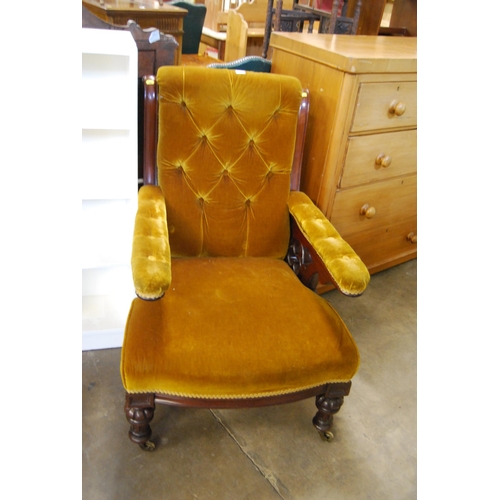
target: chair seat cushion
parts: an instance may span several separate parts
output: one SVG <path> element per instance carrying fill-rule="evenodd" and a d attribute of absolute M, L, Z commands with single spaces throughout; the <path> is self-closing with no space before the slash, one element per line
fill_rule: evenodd
<path fill-rule="evenodd" d="M 124 388 L 131 393 L 153 392 L 178 396 L 211 398 L 247 398 L 285 394 L 333 382 L 346 382 L 352 378 L 359 365 L 358 349 L 344 323 L 328 302 L 304 286 L 284 261 L 271 258 L 172 258 L 172 284 L 160 300 L 150 302 L 139 299 L 133 301 L 127 322 L 122 351 L 121 371 Z"/>

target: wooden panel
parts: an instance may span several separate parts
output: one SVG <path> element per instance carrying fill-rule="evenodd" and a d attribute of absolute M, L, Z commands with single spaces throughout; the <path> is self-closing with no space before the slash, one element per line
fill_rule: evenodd
<path fill-rule="evenodd" d="M 224 61 L 229 62 L 242 58 L 246 55 L 247 47 L 247 39 L 248 25 L 243 16 L 234 10 L 230 10 L 228 13 L 228 22 L 227 29 L 228 27 L 226 42 Z"/>
<path fill-rule="evenodd" d="M 417 147 L 417 130 L 410 130 L 355 137 L 351 137 L 348 141 L 348 149 L 340 187 L 345 188 L 387 179 L 393 177 L 416 173 L 417 167 L 416 161 Z"/>
<path fill-rule="evenodd" d="M 390 27 L 399 28 L 403 27 L 407 29 L 409 36 L 417 36 L 417 0 L 395 0 L 392 11 L 390 22 Z"/>
<path fill-rule="evenodd" d="M 379 271 L 417 257 L 417 244 L 412 242 L 407 238 L 410 233 L 417 234 L 417 219 L 416 215 L 407 219 L 385 226 L 379 227 L 359 233 L 345 236 L 345 240 L 350 244 L 368 268 L 371 274 Z"/>
<path fill-rule="evenodd" d="M 387 226 L 399 220 L 413 216 L 417 212 L 416 187 L 416 175 L 392 179 L 360 187 L 337 191 L 332 213 L 330 219 L 342 236 L 371 230 L 377 227 Z M 364 205 L 375 208 L 376 213 L 371 219 L 360 213 Z"/>
<path fill-rule="evenodd" d="M 183 18 L 187 15 L 187 10 L 170 5 L 166 3 L 161 5 L 151 0 L 145 1 L 140 5 L 124 0 L 108 0 L 102 4 L 96 0 L 83 0 L 82 3 L 87 9 L 99 18 L 111 24 L 126 26 L 129 20 L 135 21 L 142 29 L 151 28 L 158 28 L 162 33 L 172 35 L 178 43 L 179 47 L 176 51 L 175 56 L 175 64 L 180 64 L 181 60 L 181 51 L 183 35 Z"/>
<path fill-rule="evenodd" d="M 416 127 L 417 121 L 417 82 L 395 82 L 393 83 L 364 83 L 360 85 L 359 94 L 351 130 L 353 132 L 358 132 L 382 129 L 386 129 L 406 127 Z M 397 104 L 404 105 L 404 112 L 398 117 L 398 110 L 391 112 L 391 107 Z"/>
<path fill-rule="evenodd" d="M 386 3 L 386 0 L 363 0 L 361 7 L 360 18 L 358 24 L 357 35 L 378 35 L 379 28 L 382 20 Z M 351 0 L 348 5 L 347 15 L 351 17 L 353 16 L 356 2 Z"/>
<path fill-rule="evenodd" d="M 343 87 L 344 75 L 339 72 L 335 72 L 329 67 L 301 57 L 300 55 L 280 50 L 273 52 L 271 73 L 285 74 L 297 77 L 301 81 L 303 88 L 309 89 L 310 95 L 310 108 L 303 164 L 301 189 L 307 193 L 315 203 L 319 204 L 320 186 L 324 181 L 331 184 L 330 180 L 323 181 L 324 167 L 327 162 L 327 154 L 336 115 L 337 106 L 344 103 L 340 99 L 340 94 Z M 334 182 L 332 188 L 334 193 L 336 183 Z"/>
<path fill-rule="evenodd" d="M 363 73 L 367 74 L 380 73 L 388 74 L 393 73 L 415 73 L 417 69 L 417 39 L 413 37 L 361 36 L 333 35 L 313 33 L 298 33 L 272 32 L 270 42 L 270 47 L 295 54 L 304 59 L 309 59 L 330 66 L 336 70 L 359 74 Z"/>
<path fill-rule="evenodd" d="M 204 0 L 204 3 L 207 9 L 204 26 L 218 32 L 220 23 L 219 18 L 220 14 L 223 10 L 223 0 Z"/>

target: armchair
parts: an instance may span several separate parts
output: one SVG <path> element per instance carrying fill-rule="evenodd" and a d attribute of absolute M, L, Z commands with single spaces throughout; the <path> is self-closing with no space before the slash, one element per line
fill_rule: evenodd
<path fill-rule="evenodd" d="M 151 150 L 146 156 L 145 186 L 139 190 L 137 215 L 132 248 L 132 269 L 137 298 L 132 302 L 122 346 L 121 373 L 126 394 L 125 413 L 130 425 L 129 438 L 146 450 L 154 449 L 150 424 L 157 404 L 207 408 L 235 408 L 273 405 L 315 397 L 317 410 L 312 423 L 323 438 L 330 441 L 333 416 L 340 408 L 360 363 L 357 347 L 343 321 L 326 300 L 312 290 L 319 278 L 333 282 L 343 294 L 360 296 L 369 282 L 369 272 L 356 254 L 305 194 L 299 191 L 302 154 L 307 123 L 308 96 L 297 79 L 282 75 L 193 67 L 160 67 L 156 78 L 146 77 L 146 133 Z"/>

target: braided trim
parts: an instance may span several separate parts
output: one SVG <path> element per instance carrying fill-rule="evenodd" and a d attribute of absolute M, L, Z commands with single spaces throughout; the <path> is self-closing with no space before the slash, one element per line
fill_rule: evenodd
<path fill-rule="evenodd" d="M 340 383 L 348 383 L 352 379 L 344 379 L 340 380 L 331 380 L 319 383 L 286 390 L 278 391 L 256 393 L 233 395 L 212 395 L 194 394 L 172 391 L 174 392 L 166 392 L 166 391 L 150 389 L 131 391 L 127 389 L 127 393 L 132 394 L 150 393 L 161 394 L 168 396 L 191 398 L 198 399 L 224 399 L 228 400 L 237 399 L 252 399 L 270 397 L 294 393 L 299 392 L 329 384 Z"/>

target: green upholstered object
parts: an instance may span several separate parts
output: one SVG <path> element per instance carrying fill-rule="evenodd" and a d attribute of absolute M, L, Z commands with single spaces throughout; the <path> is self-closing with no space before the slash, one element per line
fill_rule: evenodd
<path fill-rule="evenodd" d="M 188 10 L 188 14 L 184 17 L 183 24 L 183 29 L 184 31 L 182 45 L 182 54 L 198 54 L 202 31 L 207 9 L 204 4 L 197 4 L 181 1 L 174 1 L 169 4 Z"/>
<path fill-rule="evenodd" d="M 241 70 L 248 71 L 271 73 L 271 61 L 258 56 L 247 56 L 231 62 L 223 63 L 213 63 L 207 66 L 209 68 Z"/>

